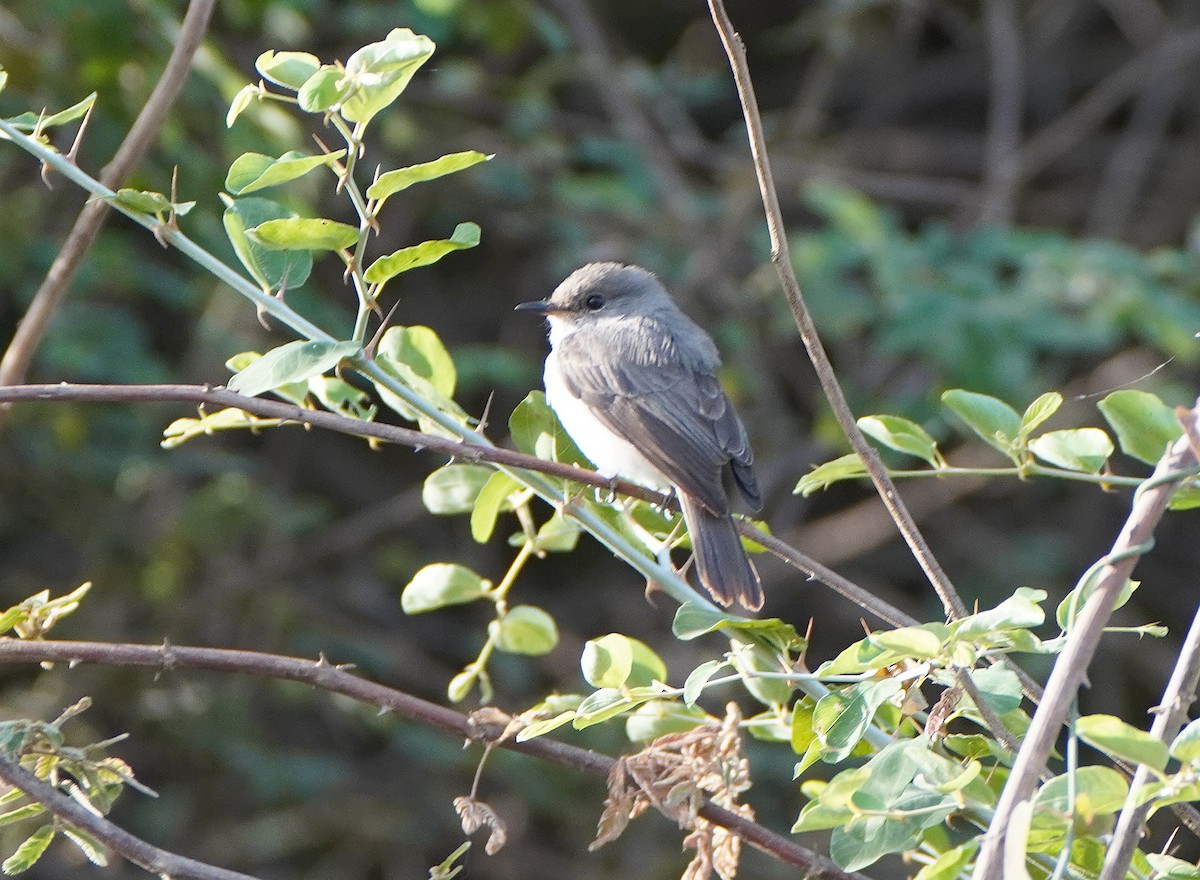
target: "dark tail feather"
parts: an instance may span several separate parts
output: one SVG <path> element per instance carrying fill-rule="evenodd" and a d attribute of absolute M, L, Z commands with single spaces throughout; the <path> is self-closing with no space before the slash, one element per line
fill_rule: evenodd
<path fill-rule="evenodd" d="M 693 497 L 680 493 L 679 498 L 683 514 L 692 540 L 699 579 L 702 584 L 720 605 L 727 607 L 737 601 L 748 610 L 756 611 L 763 606 L 764 597 L 760 581 L 743 548 L 732 517 L 728 514 L 714 514 Z"/>

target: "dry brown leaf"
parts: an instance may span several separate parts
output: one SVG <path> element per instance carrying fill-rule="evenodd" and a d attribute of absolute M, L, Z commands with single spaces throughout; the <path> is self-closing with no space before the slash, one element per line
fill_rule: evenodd
<path fill-rule="evenodd" d="M 454 799 L 454 806 L 459 815 L 464 833 L 469 836 L 479 829 L 486 826 L 491 830 L 484 851 L 489 855 L 493 855 L 503 847 L 507 840 L 506 828 L 503 822 L 489 805 L 472 797 L 461 796 Z"/>

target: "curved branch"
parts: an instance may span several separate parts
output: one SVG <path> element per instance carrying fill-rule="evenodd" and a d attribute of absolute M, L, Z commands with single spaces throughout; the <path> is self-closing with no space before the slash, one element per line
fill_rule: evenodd
<path fill-rule="evenodd" d="M 465 461 L 485 462 L 537 472 L 676 509 L 676 500 L 638 484 L 607 477 L 577 466 L 544 460 L 512 450 L 468 442 L 383 423 L 361 421 L 328 411 L 307 409 L 286 402 L 258 397 L 247 397 L 227 389 L 190 385 L 94 385 L 59 383 L 61 384 L 0 386 L 0 404 L 26 401 L 143 402 L 184 402 L 234 407 L 260 417 L 301 424 L 440 453 Z M 915 625 L 915 619 L 791 546 L 746 521 L 736 521 L 740 534 L 762 545 L 772 555 L 846 597 L 885 622 L 898 626 Z"/>
<path fill-rule="evenodd" d="M 64 299 L 69 285 L 95 240 L 110 210 L 110 204 L 103 200 L 89 200 L 80 211 L 62 248 L 54 261 L 0 361 L 0 384 L 16 384 L 24 381 L 30 364 L 51 319 Z M 179 93 L 208 24 L 216 0 L 191 0 L 172 54 L 155 88 L 110 162 L 101 172 L 100 181 L 108 188 L 115 189 L 122 185 L 142 158 Z M 0 407 L 0 428 L 4 423 L 5 409 Z"/>
<path fill-rule="evenodd" d="M 596 776 L 607 777 L 616 761 L 608 756 L 542 737 L 520 742 L 507 736 L 504 724 L 484 722 L 415 696 L 351 674 L 346 668 L 330 664 L 323 656 L 318 661 L 247 651 L 165 645 L 110 644 L 101 642 L 29 641 L 0 638 L 0 663 L 93 663 L 111 666 L 145 667 L 163 670 L 186 668 L 228 673 L 240 673 L 304 683 L 414 720 L 433 728 L 483 744 L 490 744 L 554 762 Z M 706 801 L 698 815 L 740 836 L 746 842 L 782 862 L 801 868 L 807 877 L 823 880 L 866 880 L 862 875 L 845 873 L 826 858 L 746 818 Z"/>
<path fill-rule="evenodd" d="M 914 556 L 942 601 L 947 618 L 955 619 L 967 615 L 966 606 L 931 551 L 874 448 L 867 442 L 856 421 L 834 372 L 796 278 L 784 229 L 784 224 L 767 152 L 765 138 L 742 41 L 735 31 L 721 0 L 709 0 L 710 11 L 730 62 L 744 114 L 754 166 L 762 197 L 771 244 L 771 257 L 799 333 L 836 420 L 856 453 L 860 456 L 881 498 Z"/>
<path fill-rule="evenodd" d="M 0 779 L 23 792 L 30 798 L 46 807 L 53 814 L 73 826 L 81 828 L 129 861 L 160 877 L 187 878 L 194 880 L 257 880 L 253 876 L 203 863 L 159 848 L 126 831 L 105 818 L 96 814 L 10 759 L 0 754 Z"/>

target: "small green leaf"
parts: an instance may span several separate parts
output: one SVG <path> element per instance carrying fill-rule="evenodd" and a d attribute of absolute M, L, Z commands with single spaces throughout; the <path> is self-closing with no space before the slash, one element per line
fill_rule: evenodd
<path fill-rule="evenodd" d="M 323 250 L 340 251 L 351 247 L 359 240 L 359 230 L 353 226 L 324 218 L 304 218 L 297 217 L 267 221 L 245 231 L 252 240 L 268 248 L 283 250 Z"/>
<path fill-rule="evenodd" d="M 479 543 L 486 543 L 490 538 L 494 530 L 497 517 L 501 511 L 512 511 L 511 495 L 521 489 L 521 484 L 504 472 L 496 471 L 490 477 L 478 494 L 471 517 L 471 529 L 473 538 Z"/>
<path fill-rule="evenodd" d="M 311 76 L 306 81 L 300 89 L 297 96 L 298 106 L 305 111 L 313 113 L 328 111 L 345 98 L 348 94 L 352 84 L 345 79 L 343 71 L 332 65 L 323 65 Z"/>
<path fill-rule="evenodd" d="M 1035 806 L 1061 816 L 1070 815 L 1083 800 L 1087 805 L 1086 814 L 1091 816 L 1115 814 L 1121 809 L 1128 793 L 1128 782 L 1117 770 L 1101 766 L 1087 766 L 1075 769 L 1073 783 L 1069 773 L 1062 774 L 1045 783 L 1035 797 Z M 1073 784 L 1075 794 L 1075 804 L 1067 796 Z"/>
<path fill-rule="evenodd" d="M 581 528 L 576 521 L 564 517 L 560 508 L 540 527 L 536 535 L 536 550 L 547 552 L 571 552 L 577 544 L 581 533 Z M 517 535 L 520 540 L 524 540 L 524 535 Z"/>
<path fill-rule="evenodd" d="M 575 710 L 566 710 L 550 718 L 533 722 L 520 730 L 516 737 L 516 742 L 523 742 L 548 733 L 574 720 L 576 714 Z"/>
<path fill-rule="evenodd" d="M 227 128 L 231 128 L 237 119 L 251 104 L 260 94 L 258 86 L 251 84 L 240 89 L 231 102 L 226 118 Z"/>
<path fill-rule="evenodd" d="M 826 759 L 832 762 L 844 760 L 858 744 L 865 734 L 880 706 L 900 692 L 904 688 L 897 680 L 890 678 L 860 683 L 840 691 L 828 693 L 817 702 L 813 716 L 813 728 L 828 753 Z"/>
<path fill-rule="evenodd" d="M 688 675 L 684 687 L 683 698 L 686 705 L 691 706 L 696 703 L 705 687 L 714 675 L 728 665 L 727 661 L 719 660 L 709 660 L 701 664 Z"/>
<path fill-rule="evenodd" d="M 367 45 L 353 53 L 347 60 L 345 66 L 345 78 L 352 91 L 342 104 L 341 113 L 348 121 L 366 124 L 379 112 L 394 102 L 407 86 L 415 72 L 433 53 L 435 47 L 433 41 L 406 28 L 396 28 L 389 33 L 385 40 Z"/>
<path fill-rule="evenodd" d="M 1146 853 L 1145 857 L 1154 871 L 1154 880 L 1161 877 L 1171 880 L 1200 880 L 1200 869 L 1197 865 L 1167 854 L 1153 853 Z"/>
<path fill-rule="evenodd" d="M 72 106 L 53 114 L 26 112 L 14 117 L 10 117 L 6 121 L 19 130 L 29 133 L 35 130 L 67 124 L 83 117 L 93 105 L 97 97 L 97 93 L 93 92 L 89 96 Z"/>
<path fill-rule="evenodd" d="M 7 71 L 0 65 L 0 91 L 1 93 L 6 86 L 8 81 L 9 75 Z"/>
<path fill-rule="evenodd" d="M 305 84 L 321 67 L 320 60 L 314 55 L 304 52 L 285 51 L 279 52 L 268 50 L 256 58 L 255 67 L 266 80 L 298 92 Z"/>
<path fill-rule="evenodd" d="M 997 398 L 960 389 L 953 389 L 943 393 L 941 398 L 944 404 L 956 414 L 987 443 L 1007 455 L 1012 455 L 1012 447 L 1020 432 L 1021 418 L 1013 408 Z"/>
<path fill-rule="evenodd" d="M 1097 428 L 1087 428 L 1059 430 L 1046 433 L 1029 442 L 1029 448 L 1036 456 L 1049 464 L 1070 470 L 1098 474 L 1114 451 L 1112 441 L 1104 431 Z"/>
<path fill-rule="evenodd" d="M 378 345 L 377 357 L 386 361 L 386 365 L 404 364 L 417 376 L 426 381 L 439 394 L 448 399 L 453 397 L 457 379 L 456 367 L 453 360 L 436 332 L 427 326 L 393 326 L 385 332 Z"/>
<path fill-rule="evenodd" d="M 1077 616 L 1093 593 L 1097 584 L 1098 571 L 1092 570 L 1083 581 L 1076 586 L 1059 604 L 1056 611 L 1056 621 L 1064 632 L 1071 630 Z M 1140 581 L 1129 579 L 1123 584 L 1112 609 L 1119 609 L 1127 603 L 1140 584 Z"/>
<path fill-rule="evenodd" d="M 942 638 L 929 629 L 919 626 L 912 626 L 890 630 L 886 630 L 870 634 L 866 640 L 900 657 L 922 660 L 938 656 L 942 649 Z"/>
<path fill-rule="evenodd" d="M 546 654 L 558 644 L 558 631 L 554 619 L 542 609 L 527 605 L 519 605 L 511 608 L 501 619 L 492 621 L 489 625 L 489 635 L 494 637 L 497 649 L 510 653 L 536 656 Z"/>
<path fill-rule="evenodd" d="M 686 641 L 714 631 L 728 624 L 734 623 L 739 619 L 731 615 L 689 601 L 680 606 L 675 615 L 672 625 L 672 632 L 676 638 Z"/>
<path fill-rule="evenodd" d="M 466 699 L 480 678 L 479 670 L 472 665 L 453 676 L 447 686 L 447 697 L 453 703 L 459 703 Z"/>
<path fill-rule="evenodd" d="M 1047 596 L 1045 591 L 1021 586 L 1008 598 L 995 608 L 974 614 L 955 622 L 950 625 L 959 638 L 967 639 L 987 634 L 997 630 L 1027 629 L 1041 625 L 1045 618 L 1045 613 L 1038 603 L 1045 600 Z"/>
<path fill-rule="evenodd" d="M 1019 431 L 1020 438 L 1026 438 L 1039 426 L 1054 414 L 1061 406 L 1063 402 L 1063 396 L 1057 392 L 1047 392 L 1040 396 L 1028 406 L 1022 416 Z"/>
<path fill-rule="evenodd" d="M 367 196 L 382 203 L 392 195 L 417 183 L 429 181 L 473 166 L 489 160 L 494 156 L 474 151 L 465 151 L 445 155 L 435 160 L 389 171 L 381 175 L 367 190 Z"/>
<path fill-rule="evenodd" d="M 553 411 L 549 406 L 542 391 L 533 391 L 513 410 L 508 423 L 513 442 L 519 451 L 545 459 L 554 459 L 554 439 L 558 423 Z"/>
<path fill-rule="evenodd" d="M 835 482 L 863 477 L 867 472 L 864 464 L 856 453 L 850 453 L 818 466 L 802 477 L 793 490 L 795 494 L 801 494 L 807 497 L 817 491 L 826 489 Z"/>
<path fill-rule="evenodd" d="M 576 710 L 572 724 L 575 729 L 582 729 L 602 722 L 618 715 L 637 705 L 641 701 L 636 701 L 624 692 L 617 689 L 606 688 L 595 691 L 584 699 Z"/>
<path fill-rule="evenodd" d="M 955 880 L 963 871 L 979 847 L 978 840 L 973 840 L 951 849 L 943 853 L 932 862 L 923 866 L 912 880 Z"/>
<path fill-rule="evenodd" d="M 627 717 L 625 730 L 627 738 L 633 742 L 647 742 L 668 734 L 688 732 L 708 722 L 707 714 L 701 710 L 680 706 L 677 702 L 670 700 L 651 700 L 642 704 Z"/>
<path fill-rule="evenodd" d="M 943 466 L 943 460 L 937 448 L 936 442 L 919 424 L 897 416 L 887 415 L 874 415 L 861 418 L 856 422 L 863 432 L 889 448 L 921 458 L 935 468 Z"/>
<path fill-rule="evenodd" d="M 483 598 L 493 584 L 464 566 L 452 563 L 435 563 L 423 567 L 404 588 L 401 597 L 402 609 L 408 614 L 422 613 L 451 605 L 464 604 Z"/>
<path fill-rule="evenodd" d="M 231 164 L 225 182 L 225 189 L 233 195 L 242 195 L 297 179 L 322 166 L 331 166 L 345 154 L 345 150 L 313 156 L 308 156 L 293 150 L 286 152 L 277 158 L 258 153 L 250 152 L 243 154 Z"/>
<path fill-rule="evenodd" d="M 168 197 L 157 192 L 123 188 L 117 191 L 112 200 L 117 204 L 135 212 L 154 215 L 164 214 L 170 210 L 172 204 Z"/>
<path fill-rule="evenodd" d="M 10 857 L 4 861 L 0 868 L 6 874 L 11 875 L 21 873 L 29 869 L 40 859 L 55 835 L 55 828 L 53 824 L 47 824 L 42 826 L 25 840 Z"/>
<path fill-rule="evenodd" d="M 434 263 L 450 252 L 473 247 L 480 243 L 480 227 L 474 223 L 459 223 L 448 240 L 428 240 L 418 245 L 404 248 L 377 259 L 366 271 L 364 277 L 368 283 L 382 285 L 397 275 L 412 269 Z"/>
<path fill-rule="evenodd" d="M 0 814 L 0 826 L 13 824 L 43 813 L 47 810 L 42 804 L 35 802 L 21 806 L 10 811 Z M 15 791 L 19 793 L 19 789 L 14 789 L 10 791 Z"/>
<path fill-rule="evenodd" d="M 1170 755 L 1185 764 L 1194 764 L 1200 761 L 1200 718 L 1190 721 L 1177 735 L 1170 746 Z"/>
<path fill-rule="evenodd" d="M 1168 760 L 1168 748 L 1166 744 L 1146 731 L 1141 730 L 1112 715 L 1099 714 L 1081 717 L 1076 722 L 1075 728 L 1077 733 L 1085 742 L 1113 756 L 1135 763 L 1145 765 L 1159 772 L 1165 771 Z"/>
<path fill-rule="evenodd" d="M 295 213 L 272 201 L 261 197 L 250 197 L 233 200 L 226 199 L 227 208 L 223 216 L 223 222 L 228 236 L 238 258 L 264 290 L 293 289 L 303 284 L 311 273 L 312 255 L 307 251 L 279 251 L 269 249 L 248 237 L 246 231 L 271 220 L 297 217 Z"/>
<path fill-rule="evenodd" d="M 422 500 L 428 510 L 435 515 L 451 515 L 467 513 L 472 510 L 480 491 L 494 472 L 492 468 L 481 465 L 452 463 L 432 472 L 425 480 L 422 492 Z"/>
<path fill-rule="evenodd" d="M 244 395 L 252 397 L 281 386 L 304 381 L 331 368 L 343 359 L 357 354 L 361 348 L 356 342 L 293 341 L 270 351 L 231 378 L 227 387 Z"/>
<path fill-rule="evenodd" d="M 95 837 L 79 828 L 64 824 L 60 829 L 63 835 L 73 843 L 91 863 L 104 867 L 108 864 L 108 856 L 103 846 Z"/>
<path fill-rule="evenodd" d="M 656 681 L 665 682 L 667 675 L 665 664 L 649 647 L 639 640 L 615 633 L 588 641 L 585 645 L 581 659 L 581 667 L 585 678 L 594 688 L 646 687 Z"/>
<path fill-rule="evenodd" d="M 1152 465 L 1156 464 L 1172 443 L 1182 435 L 1182 429 L 1173 410 L 1154 394 L 1136 390 L 1124 390 L 1111 393 L 1098 403 L 1098 407 L 1116 434 L 1121 448 L 1127 455 Z"/>

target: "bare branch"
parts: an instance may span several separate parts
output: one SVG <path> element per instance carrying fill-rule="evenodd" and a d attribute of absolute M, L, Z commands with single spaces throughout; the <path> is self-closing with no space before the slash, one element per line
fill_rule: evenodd
<path fill-rule="evenodd" d="M 947 576 L 933 555 L 876 452 L 859 429 L 819 337 L 794 272 L 756 100 L 741 39 L 735 31 L 721 0 L 709 0 L 710 11 L 730 62 L 744 114 L 755 169 L 764 206 L 772 248 L 771 257 L 800 335 L 834 415 L 854 450 L 861 457 L 874 484 L 899 530 L 942 601 L 946 615 L 951 618 L 966 616 L 967 609 Z"/>
<path fill-rule="evenodd" d="M 240 673 L 304 683 L 419 722 L 430 727 L 483 744 L 493 744 L 606 779 L 615 761 L 607 756 L 542 737 L 520 742 L 509 735 L 505 723 L 483 723 L 459 712 L 360 677 L 323 659 L 319 661 L 247 651 L 167 645 L 112 644 L 99 642 L 29 641 L 0 638 L 0 663 L 91 663 L 122 667 L 146 667 L 164 671 L 187 668 L 227 673 Z M 706 801 L 697 815 L 736 834 L 750 844 L 782 862 L 801 868 L 807 877 L 828 880 L 866 880 L 862 875 L 845 873 L 826 858 L 742 816 Z M 228 873 L 221 875 L 203 875 L 204 880 L 247 880 L 244 875 Z"/>
<path fill-rule="evenodd" d="M 137 837 L 88 809 L 7 757 L 0 755 L 0 778 L 44 806 L 51 812 L 68 823 L 84 830 L 129 861 L 158 876 L 174 878 L 191 878 L 195 880 L 256 880 L 250 875 L 214 866 L 163 850 Z"/>
<path fill-rule="evenodd" d="M 326 411 L 303 408 L 290 403 L 258 397 L 247 397 L 224 388 L 186 385 L 76 385 L 65 384 L 0 386 L 0 404 L 22 401 L 147 402 L 186 402 L 234 407 L 257 416 L 316 427 L 444 454 L 463 461 L 492 463 L 537 472 L 676 509 L 678 503 L 670 497 L 628 481 L 610 478 L 577 466 L 545 460 L 507 449 L 468 442 L 383 423 L 362 421 Z M 913 618 L 791 546 L 743 520 L 736 521 L 740 534 L 764 546 L 772 555 L 845 596 L 884 621 L 899 626 L 917 623 Z"/>
<path fill-rule="evenodd" d="M 0 385 L 17 384 L 24 381 L 30 364 L 52 317 L 64 299 L 70 283 L 94 242 L 110 210 L 107 200 L 89 200 L 80 211 L 68 236 L 16 331 L 0 363 Z M 100 181 L 108 188 L 115 189 L 122 185 L 141 160 L 179 93 L 208 24 L 216 0 L 191 0 L 172 54 L 155 88 L 110 162 L 102 171 Z M 0 429 L 4 425 L 6 408 L 0 408 Z"/>

